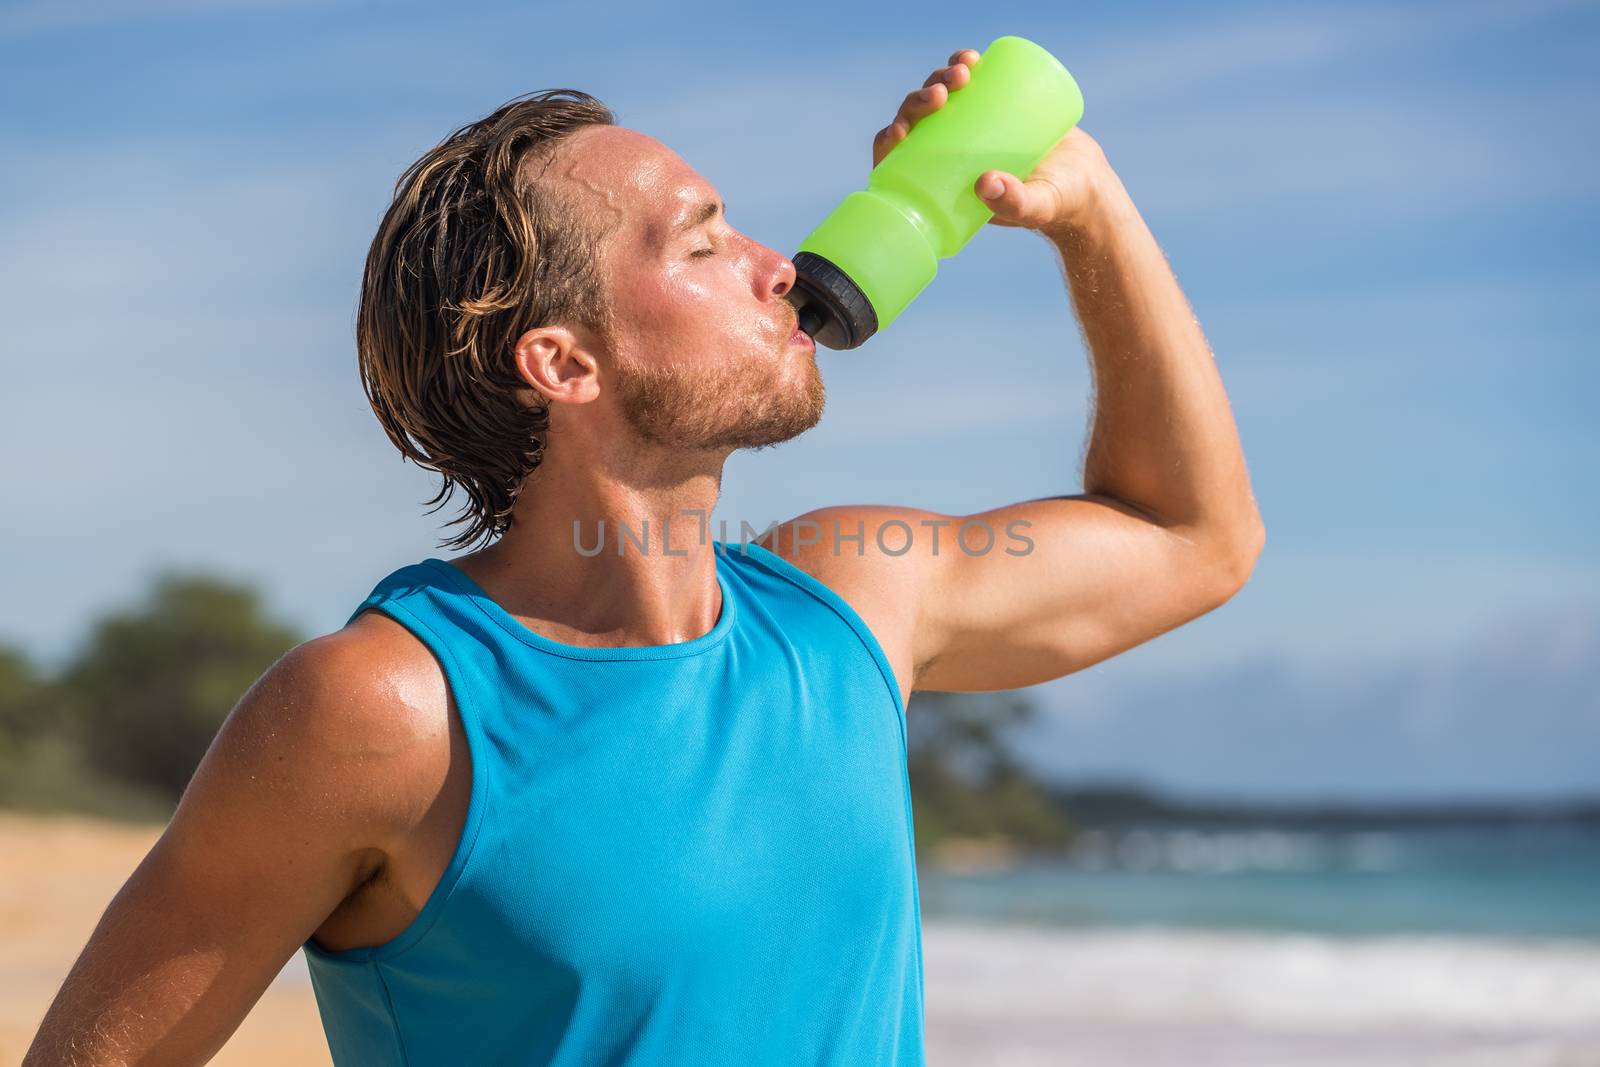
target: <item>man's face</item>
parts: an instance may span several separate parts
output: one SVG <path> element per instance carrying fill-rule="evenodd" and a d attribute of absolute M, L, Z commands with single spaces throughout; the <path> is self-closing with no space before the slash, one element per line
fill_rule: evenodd
<path fill-rule="evenodd" d="M 550 171 L 576 184 L 609 231 L 603 252 L 615 326 L 613 359 L 602 367 L 603 386 L 642 440 L 671 447 L 729 450 L 770 445 L 792 438 L 816 425 L 823 412 L 824 392 L 812 345 L 793 335 L 797 312 L 782 296 L 794 285 L 794 266 L 785 256 L 741 234 L 725 220 L 718 192 L 670 149 L 649 137 L 621 127 L 605 126 L 580 130 Z"/>

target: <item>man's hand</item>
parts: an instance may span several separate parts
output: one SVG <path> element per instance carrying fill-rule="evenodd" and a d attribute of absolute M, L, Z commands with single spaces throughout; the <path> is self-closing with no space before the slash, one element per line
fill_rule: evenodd
<path fill-rule="evenodd" d="M 994 213 L 989 224 L 1032 229 L 1054 239 L 1063 238 L 1086 217 L 1103 189 L 1119 186 L 1096 140 L 1074 126 L 1033 169 L 1026 179 L 1001 170 L 987 170 L 975 181 L 974 192 Z M 981 57 L 975 49 L 961 49 L 951 55 L 948 65 L 932 71 L 921 89 L 906 95 L 893 121 L 877 133 L 872 145 L 874 167 L 906 137 L 919 120 L 943 107 L 951 95 L 967 85 Z"/>

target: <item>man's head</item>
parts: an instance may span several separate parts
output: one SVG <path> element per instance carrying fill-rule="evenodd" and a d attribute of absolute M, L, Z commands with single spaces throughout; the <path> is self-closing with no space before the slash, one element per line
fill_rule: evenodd
<path fill-rule="evenodd" d="M 794 267 L 785 257 L 733 230 L 722 215 L 716 190 L 669 149 L 643 134 L 619 127 L 604 104 L 576 90 L 552 90 L 516 100 L 456 132 L 405 171 L 368 256 L 357 329 L 363 383 L 386 432 L 406 456 L 444 475 L 438 506 L 458 488 L 468 496 L 452 546 L 466 546 L 489 539 L 509 526 L 518 494 L 548 453 L 566 460 L 619 450 L 718 453 L 786 441 L 817 423 L 824 400 L 813 348 L 791 339 L 796 313 L 783 296 L 794 283 Z"/>

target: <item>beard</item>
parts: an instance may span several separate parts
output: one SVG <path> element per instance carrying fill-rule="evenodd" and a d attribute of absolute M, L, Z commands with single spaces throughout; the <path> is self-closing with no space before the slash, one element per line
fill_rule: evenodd
<path fill-rule="evenodd" d="M 776 389 L 768 365 L 750 361 L 723 363 L 704 370 L 649 364 L 626 357 L 618 360 L 619 408 L 641 440 L 666 447 L 724 451 L 765 447 L 791 440 L 819 423 L 825 403 L 825 389 L 814 356 L 806 362 L 800 383 Z"/>

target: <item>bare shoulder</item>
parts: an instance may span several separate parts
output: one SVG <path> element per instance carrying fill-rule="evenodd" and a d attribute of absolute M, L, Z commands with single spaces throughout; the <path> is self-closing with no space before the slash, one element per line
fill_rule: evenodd
<path fill-rule="evenodd" d="M 436 795 L 449 757 L 449 696 L 445 679 L 433 655 L 403 626 L 379 612 L 369 610 L 342 629 L 296 646 L 266 672 L 242 699 L 221 732 L 214 756 L 261 768 L 265 762 L 296 765 L 283 779 L 287 788 L 320 794 L 342 804 L 352 832 L 372 837 L 375 848 L 391 835 L 401 835 L 418 821 Z"/>
<path fill-rule="evenodd" d="M 822 582 L 849 604 L 873 632 L 895 672 L 903 702 L 909 698 L 918 668 L 914 639 L 924 589 L 937 559 L 928 549 L 934 535 L 949 543 L 952 517 L 924 509 L 890 505 L 851 504 L 819 508 L 772 527 L 756 542 Z"/>
<path fill-rule="evenodd" d="M 397 621 L 369 610 L 342 629 L 296 646 L 265 672 L 242 697 L 219 730 L 183 796 L 157 850 L 192 860 L 197 878 L 214 887 L 252 871 L 287 862 L 299 873 L 298 891 L 306 893 L 314 929 L 366 883 L 409 855 L 451 775 L 453 717 L 445 678 L 431 652 Z M 253 828 L 247 840 L 236 837 L 240 825 Z"/>

